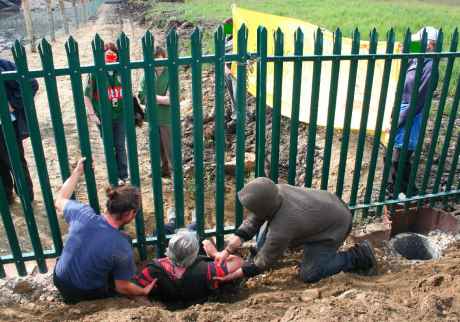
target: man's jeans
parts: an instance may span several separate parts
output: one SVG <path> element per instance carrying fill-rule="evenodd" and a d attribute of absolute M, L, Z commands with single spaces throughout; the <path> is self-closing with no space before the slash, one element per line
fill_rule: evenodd
<path fill-rule="evenodd" d="M 306 243 L 304 246 L 304 253 L 303 260 L 300 267 L 300 276 L 304 282 L 313 283 L 318 281 L 326 277 L 334 275 L 342 271 L 346 272 L 350 271 L 353 267 L 351 259 L 351 255 L 347 252 L 337 252 L 340 245 L 331 246 L 320 243 Z M 260 229 L 256 239 L 257 250 L 260 250 L 265 242 L 269 223 L 266 221 Z"/>

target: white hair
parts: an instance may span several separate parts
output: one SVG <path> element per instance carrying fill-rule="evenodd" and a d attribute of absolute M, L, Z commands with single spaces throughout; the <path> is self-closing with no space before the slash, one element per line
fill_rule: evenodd
<path fill-rule="evenodd" d="M 180 229 L 170 240 L 166 251 L 166 255 L 176 266 L 183 267 L 187 267 L 191 265 L 196 259 L 198 255 L 199 249 L 199 242 L 196 233 L 185 229 Z"/>

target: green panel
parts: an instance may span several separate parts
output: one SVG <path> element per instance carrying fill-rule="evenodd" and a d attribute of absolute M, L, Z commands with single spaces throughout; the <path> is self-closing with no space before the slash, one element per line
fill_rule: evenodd
<path fill-rule="evenodd" d="M 225 154 L 224 121 L 224 74 L 225 36 L 221 25 L 217 30 L 214 34 L 215 50 L 215 132 L 216 176 L 215 180 L 216 190 L 215 200 L 216 204 L 216 230 L 217 248 L 220 249 L 224 246 L 224 226 L 225 174 L 224 168 Z"/>
<path fill-rule="evenodd" d="M 149 133 L 149 148 L 151 164 L 152 183 L 154 202 L 156 226 L 156 232 L 158 244 L 157 251 L 157 256 L 164 256 L 164 252 L 167 245 L 164 228 L 164 217 L 163 204 L 162 185 L 160 159 L 160 142 L 158 120 L 157 111 L 158 107 L 156 102 L 155 81 L 156 76 L 154 66 L 154 40 L 150 31 L 147 31 L 142 39 L 143 57 L 145 64 L 144 73 L 145 79 L 146 111 L 148 119 Z"/>
<path fill-rule="evenodd" d="M 323 34 L 320 28 L 318 28 L 315 35 L 314 53 L 317 57 L 314 61 L 313 65 L 312 88 L 310 111 L 310 115 L 308 131 L 307 156 L 306 165 L 305 186 L 308 187 L 312 186 L 313 173 L 315 157 L 316 134 L 317 128 L 318 108 L 321 77 L 321 70 L 322 64 L 321 57 L 323 50 Z"/>
<path fill-rule="evenodd" d="M 62 243 L 61 234 L 54 204 L 54 200 L 50 184 L 49 177 L 39 127 L 30 80 L 27 63 L 25 49 L 17 40 L 13 49 L 13 55 L 16 65 L 19 77 L 19 83 L 27 121 L 36 167 L 40 171 L 37 171 L 42 192 L 43 198 L 51 231 L 54 247 L 57 253 L 61 253 L 62 249 Z"/>
<path fill-rule="evenodd" d="M 359 54 L 360 44 L 360 34 L 357 28 L 355 29 L 352 36 L 352 44 L 351 53 L 355 58 L 352 59 L 350 63 L 350 67 L 347 91 L 347 97 L 346 101 L 344 118 L 342 140 L 338 172 L 338 176 L 336 189 L 336 193 L 340 198 L 343 192 L 344 180 L 348 151 L 349 140 L 354 99 L 358 62 L 357 55 Z"/>
<path fill-rule="evenodd" d="M 358 137 L 358 141 L 354 167 L 352 188 L 350 198 L 349 205 L 354 206 L 356 202 L 360 179 L 362 162 L 364 151 L 367 128 L 368 119 L 372 90 L 375 66 L 375 58 L 370 58 L 368 62 L 366 76 L 363 102 L 360 123 L 360 127 Z M 374 28 L 370 35 L 369 55 L 376 54 L 378 35 Z"/>
<path fill-rule="evenodd" d="M 384 166 L 380 191 L 379 196 L 379 202 L 385 200 L 386 188 L 392 160 L 392 154 L 394 143 L 398 122 L 398 117 L 392 117 L 391 124 L 389 139 L 387 149 L 385 156 Z M 408 57 L 404 56 L 401 60 L 401 62 L 397 87 L 394 104 L 391 115 L 394 116 L 399 115 L 400 106 L 401 104 L 403 91 L 408 65 Z M 403 53 L 408 53 L 410 48 L 411 34 L 409 30 L 407 30 L 405 36 L 403 47 Z M 378 211 L 379 215 L 382 209 L 380 206 L 377 211 Z"/>
<path fill-rule="evenodd" d="M 235 174 L 236 178 L 236 192 L 240 191 L 243 188 L 245 179 L 245 136 L 246 98 L 247 92 L 246 87 L 247 67 L 247 47 L 248 31 L 244 23 L 238 31 L 238 49 L 237 86 L 236 92 L 237 94 L 236 108 L 237 114 L 237 125 L 236 134 L 237 138 L 236 147 L 236 170 Z M 238 227 L 243 222 L 243 208 L 236 193 L 235 195 L 235 226 Z"/>
<path fill-rule="evenodd" d="M 17 271 L 20 276 L 24 276 L 27 275 L 27 271 L 25 265 L 23 261 L 22 254 L 20 246 L 14 224 L 12 219 L 7 200 L 6 195 L 3 185 L 4 184 L 0 184 L 0 215 L 1 215 L 4 228 L 10 247 L 12 253 L 14 258 Z M 5 103 L 0 103 L 0 106 L 3 107 Z M 2 87 L 4 85 L 0 85 Z M 3 98 L 4 96 L 0 96 Z"/>
<path fill-rule="evenodd" d="M 434 91 L 436 90 L 439 79 L 439 67 L 440 57 L 438 56 L 433 57 L 432 74 L 430 81 L 429 88 L 426 99 L 424 105 L 423 112 L 423 116 L 421 128 L 419 141 L 418 141 L 413 159 L 409 181 L 408 191 L 407 196 L 411 197 L 414 191 L 415 183 L 420 161 L 422 152 L 423 144 L 426 132 L 426 128 L 431 108 Z M 441 52 L 443 44 L 443 33 L 440 29 L 436 46 L 436 52 Z"/>
<path fill-rule="evenodd" d="M 69 67 L 69 72 L 72 90 L 76 119 L 77 128 L 79 135 L 79 140 L 81 155 L 86 158 L 85 167 L 85 178 L 88 197 L 89 202 L 92 208 L 98 213 L 100 212 L 100 208 L 97 193 L 95 177 L 92 167 L 93 161 L 88 128 L 86 110 L 84 102 L 79 55 L 78 44 L 71 36 L 66 43 L 65 46 Z"/>
<path fill-rule="evenodd" d="M 199 28 L 196 27 L 191 36 L 192 68 L 192 88 L 193 116 L 194 124 L 193 128 L 194 142 L 195 182 L 195 203 L 196 215 L 197 231 L 200 237 L 204 237 L 204 186 L 203 135 L 203 121 L 202 86 L 202 65 L 201 61 L 202 57 L 202 35 Z"/>
<path fill-rule="evenodd" d="M 416 113 L 416 106 L 418 95 L 418 90 L 413 90 L 410 100 L 408 117 L 406 122 L 404 126 L 404 132 L 403 143 L 398 164 L 397 174 L 396 179 L 394 190 L 394 198 L 397 199 L 401 188 L 402 180 L 404 174 L 405 168 L 405 164 L 407 156 L 407 152 L 411 130 Z M 417 65 L 415 75 L 414 84 L 414 88 L 418 89 L 420 86 L 424 63 L 424 56 L 417 57 Z M 427 45 L 427 35 L 424 30 L 422 37 L 422 52 L 425 53 Z"/>
<path fill-rule="evenodd" d="M 299 59 L 294 62 L 294 67 L 292 99 L 291 118 L 289 154 L 288 184 L 295 185 L 297 163 L 298 143 L 299 114 L 301 90 L 302 76 L 302 61 Z M 294 35 L 294 56 L 303 56 L 304 40 L 304 35 L 301 29 L 299 27 Z"/>
<path fill-rule="evenodd" d="M 97 88 L 99 97 L 101 126 L 103 143 L 109 182 L 113 186 L 118 186 L 118 170 L 116 166 L 116 163 L 114 147 L 112 121 L 112 105 L 108 97 L 107 89 L 108 85 L 107 74 L 108 69 L 105 62 L 104 51 L 104 42 L 97 33 L 92 43 L 92 50 L 96 69 L 95 73 Z"/>
<path fill-rule="evenodd" d="M 180 104 L 179 97 L 179 86 L 178 63 L 178 37 L 174 28 L 168 33 L 167 40 L 168 62 L 169 82 L 169 89 L 171 106 L 172 142 L 173 156 L 174 186 L 174 190 L 176 218 L 177 227 L 184 227 L 184 206 L 183 183 L 183 171 L 182 158 L 181 141 L 182 137 L 181 132 Z"/>
<path fill-rule="evenodd" d="M 373 189 L 374 179 L 379 151 L 382 127 L 386 104 L 392 61 L 391 55 L 385 59 L 382 80 L 382 87 L 380 93 L 377 117 L 376 122 L 375 131 L 371 155 L 366 187 L 366 191 L 364 199 L 364 203 L 369 203 L 371 200 Z M 394 50 L 395 33 L 392 28 L 387 35 L 386 54 L 392 54 Z M 364 212 L 364 217 L 367 217 L 368 213 L 367 208 Z"/>
<path fill-rule="evenodd" d="M 130 67 L 130 42 L 125 33 L 121 33 L 117 41 L 118 52 L 120 65 L 120 71 L 122 87 L 124 103 L 124 109 L 123 109 L 127 143 L 127 147 L 129 166 L 129 171 L 132 185 L 140 188 L 141 186 L 139 171 L 138 156 L 135 125 L 134 118 L 132 84 L 132 77 Z M 142 260 L 146 259 L 145 239 L 144 220 L 142 208 L 138 210 L 135 221 L 138 244 L 139 255 Z"/>
<path fill-rule="evenodd" d="M 43 69 L 45 75 L 44 79 L 46 88 L 47 95 L 54 135 L 62 180 L 64 182 L 70 175 L 68 160 L 68 153 L 61 111 L 60 101 L 58 93 L 57 83 L 55 74 L 55 70 L 51 45 L 47 41 L 46 39 L 42 39 L 38 47 L 39 52 L 42 63 Z"/>
<path fill-rule="evenodd" d="M 328 182 L 330 166 L 331 155 L 331 151 L 333 143 L 334 129 L 335 114 L 336 108 L 337 94 L 338 82 L 340 67 L 340 61 L 341 60 L 337 59 L 332 62 L 331 75 L 331 79 L 329 93 L 329 99 L 327 123 L 325 146 L 323 164 L 321 183 L 321 189 L 327 190 L 328 186 Z M 339 28 L 334 32 L 334 40 L 333 55 L 341 55 L 342 38 L 342 34 Z"/>
<path fill-rule="evenodd" d="M 34 252 L 40 272 L 46 273 L 47 269 L 43 254 L 43 249 L 40 241 L 36 223 L 31 202 L 26 185 L 25 174 L 21 164 L 18 147 L 16 143 L 16 135 L 10 117 L 8 103 L 4 98 L 7 97 L 4 85 L 3 74 L 0 72 L 0 121 L 2 125 L 1 128 L 6 145 L 14 176 L 17 190 L 20 198 L 22 207 L 25 217 L 26 223 Z M 29 103 L 27 100 L 25 104 Z"/>
<path fill-rule="evenodd" d="M 440 97 L 438 105 L 438 109 L 434 123 L 432 135 L 430 141 L 430 147 L 428 153 L 426 157 L 426 164 L 423 176 L 422 184 L 418 193 L 422 195 L 426 193 L 427 188 L 431 175 L 431 170 L 435 154 L 439 136 L 442 120 L 447 99 L 451 80 L 455 57 L 452 56 L 448 58 L 444 79 Z M 451 39 L 450 52 L 456 52 L 458 45 L 458 30 L 456 29 L 453 34 Z"/>
<path fill-rule="evenodd" d="M 279 156 L 280 134 L 282 99 L 283 64 L 283 61 L 278 61 L 274 63 L 274 78 L 272 120 L 272 136 L 271 149 L 270 172 L 270 178 L 276 183 L 278 182 L 279 168 Z M 284 34 L 279 27 L 274 34 L 274 41 L 275 45 L 274 52 L 275 56 L 284 56 Z"/>
<path fill-rule="evenodd" d="M 267 59 L 267 30 L 263 27 L 259 27 L 257 31 L 258 47 L 258 53 L 260 57 L 257 64 L 258 82 L 259 80 L 257 95 L 258 108 L 256 116 L 256 166 L 255 175 L 256 177 L 265 176 L 265 172 L 264 168 L 265 162 L 266 122 L 266 103 Z"/>

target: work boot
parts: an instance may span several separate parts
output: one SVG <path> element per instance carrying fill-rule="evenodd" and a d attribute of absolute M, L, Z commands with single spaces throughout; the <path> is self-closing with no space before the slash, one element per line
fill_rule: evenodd
<path fill-rule="evenodd" d="M 376 275 L 377 271 L 377 263 L 372 246 L 371 247 L 370 243 L 366 240 L 349 249 L 348 251 L 351 257 L 352 267 L 350 271 L 358 274 L 367 275 Z"/>

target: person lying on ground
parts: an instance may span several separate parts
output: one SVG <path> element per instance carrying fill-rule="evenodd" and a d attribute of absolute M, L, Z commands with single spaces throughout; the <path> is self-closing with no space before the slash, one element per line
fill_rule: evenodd
<path fill-rule="evenodd" d="M 203 302 L 211 295 L 215 293 L 226 282 L 221 282 L 215 279 L 224 277 L 240 269 L 243 262 L 242 258 L 234 255 L 228 256 L 225 260 L 218 263 L 214 260 L 217 250 L 213 243 L 208 240 L 203 240 L 203 248 L 208 256 L 202 256 L 198 255 L 200 246 L 197 234 L 193 231 L 182 229 L 177 232 L 170 240 L 166 253 L 166 257 L 153 260 L 138 274 L 133 279 L 134 282 L 143 287 L 156 282 L 150 293 L 150 298 L 158 300 L 168 303 L 175 302 L 181 302 L 186 304 Z M 227 283 L 233 279 L 227 279 Z"/>
<path fill-rule="evenodd" d="M 135 275 L 136 271 L 130 237 L 120 230 L 125 225 L 132 221 L 141 205 L 141 196 L 138 188 L 128 185 L 108 189 L 106 211 L 99 216 L 90 206 L 70 199 L 81 175 L 84 173 L 84 166 L 85 158 L 81 158 L 71 175 L 65 182 L 57 194 L 55 205 L 58 212 L 62 213 L 69 226 L 69 234 L 62 253 L 55 266 L 53 279 L 56 286 L 66 303 L 74 303 L 85 300 L 90 300 L 110 297 L 119 294 L 137 296 L 148 295 L 156 282 L 149 283 L 141 287 L 131 282 L 131 278 Z"/>
<path fill-rule="evenodd" d="M 276 184 L 268 178 L 261 177 L 255 179 L 246 185 L 238 194 L 239 201 L 251 213 L 231 238 L 225 249 L 216 255 L 217 262 L 224 261 L 241 246 L 243 242 L 250 240 L 258 233 L 257 244 L 257 254 L 251 259 L 245 262 L 241 268 L 219 280 L 224 281 L 241 277 L 252 277 L 271 267 L 284 253 L 290 247 L 297 247 L 303 245 L 304 249 L 303 261 L 300 267 L 300 276 L 304 282 L 314 283 L 325 277 L 333 275 L 342 271 L 351 272 L 374 273 L 376 268 L 376 262 L 371 245 L 366 241 L 347 250 L 338 252 L 338 248 L 342 245 L 352 228 L 352 216 L 346 204 L 335 195 L 326 191 L 309 189 L 297 187 L 286 184 Z"/>

